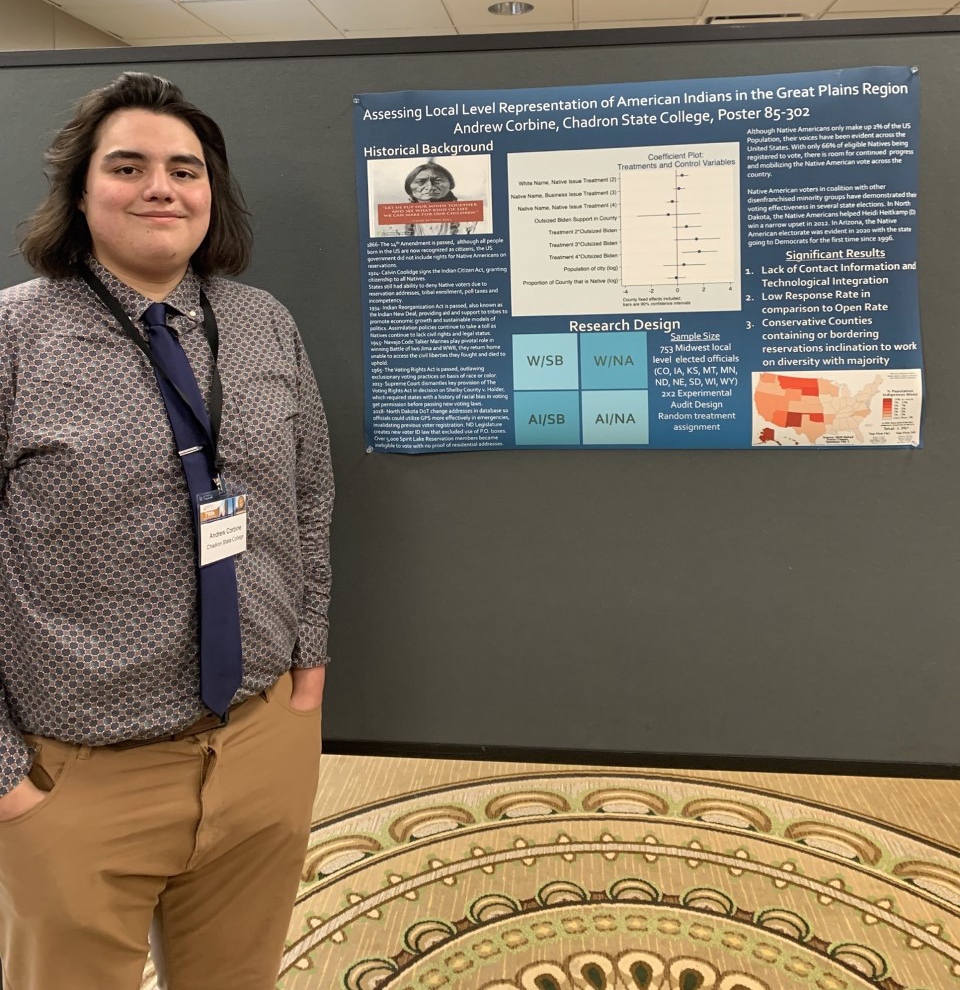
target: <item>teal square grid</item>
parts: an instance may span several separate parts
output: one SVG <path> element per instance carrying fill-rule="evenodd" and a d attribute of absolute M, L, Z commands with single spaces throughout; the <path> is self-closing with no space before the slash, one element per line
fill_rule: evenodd
<path fill-rule="evenodd" d="M 583 391 L 582 396 L 583 445 L 644 445 L 649 443 L 649 425 L 648 394 L 647 390 L 630 390 L 610 391 Z"/>
<path fill-rule="evenodd" d="M 514 393 L 515 441 L 517 445 L 551 446 L 556 445 L 578 445 L 580 441 L 580 393 L 576 391 L 533 391 Z"/>
<path fill-rule="evenodd" d="M 605 332 L 594 334 L 584 334 L 580 342 L 581 388 L 593 390 L 606 389 L 644 389 L 648 387 L 647 348 L 647 334 L 640 332 Z"/>
<path fill-rule="evenodd" d="M 513 352 L 514 390 L 558 390 L 577 389 L 579 385 L 578 352 L 578 335 L 569 334 L 519 334 L 512 337 Z"/>

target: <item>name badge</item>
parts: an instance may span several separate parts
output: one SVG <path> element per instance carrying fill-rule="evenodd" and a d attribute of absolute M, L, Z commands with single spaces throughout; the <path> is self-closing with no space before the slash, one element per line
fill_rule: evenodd
<path fill-rule="evenodd" d="M 201 567 L 243 552 L 247 549 L 247 519 L 248 495 L 241 493 L 227 493 L 216 491 L 199 495 L 197 499 L 199 552 L 199 561 Z"/>

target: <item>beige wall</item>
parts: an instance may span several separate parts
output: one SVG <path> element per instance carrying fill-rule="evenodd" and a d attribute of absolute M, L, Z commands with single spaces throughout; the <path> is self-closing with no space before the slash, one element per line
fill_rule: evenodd
<path fill-rule="evenodd" d="M 125 45 L 121 41 L 82 22 L 42 0 L 0 0 L 0 51 L 100 48 Z"/>

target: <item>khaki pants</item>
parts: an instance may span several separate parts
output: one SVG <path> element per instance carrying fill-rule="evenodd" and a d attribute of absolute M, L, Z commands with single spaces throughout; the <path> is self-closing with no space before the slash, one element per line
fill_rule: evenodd
<path fill-rule="evenodd" d="M 288 673 L 262 698 L 256 697 L 234 711 L 227 726 L 186 739 L 121 750 L 74 745 L 42 738 L 26 737 L 39 750 L 31 778 L 50 795 L 28 813 L 0 825 L 0 950 L 4 990 L 136 990 L 140 985 L 153 920 L 153 950 L 161 985 L 172 990 L 269 990 L 274 987 L 309 833 L 320 751 L 320 712 L 297 713 L 290 708 L 291 678 Z"/>

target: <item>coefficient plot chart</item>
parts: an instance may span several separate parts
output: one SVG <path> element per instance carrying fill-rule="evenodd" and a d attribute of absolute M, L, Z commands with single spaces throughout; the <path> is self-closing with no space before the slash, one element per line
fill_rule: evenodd
<path fill-rule="evenodd" d="M 619 170 L 621 211 L 622 277 L 624 287 L 641 291 L 671 285 L 679 289 L 695 287 L 703 293 L 707 286 L 739 287 L 739 230 L 738 215 L 739 185 L 738 144 L 697 148 L 680 146 L 647 151 L 659 166 L 653 170 L 624 163 Z"/>
<path fill-rule="evenodd" d="M 508 155 L 512 307 L 514 316 L 632 312 L 740 310 L 740 223 L 739 144 L 725 143 L 522 153 Z"/>

